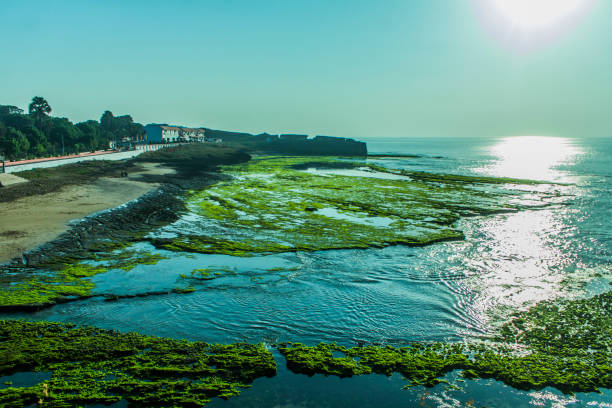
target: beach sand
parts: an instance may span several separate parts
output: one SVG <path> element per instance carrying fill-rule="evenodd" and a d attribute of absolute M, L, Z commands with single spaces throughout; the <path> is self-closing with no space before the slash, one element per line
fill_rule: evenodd
<path fill-rule="evenodd" d="M 156 164 L 145 163 L 140 165 L 141 169 L 132 173 L 126 178 L 101 178 L 90 184 L 66 186 L 63 190 L 41 195 L 29 196 L 0 204 L 0 264 L 5 262 L 58 237 L 62 233 L 68 230 L 70 222 L 78 220 L 88 215 L 104 210 L 113 208 L 130 201 L 134 200 L 159 186 L 159 184 L 140 181 L 140 176 L 148 174 L 157 175 L 172 173 L 172 169 L 164 168 Z"/>

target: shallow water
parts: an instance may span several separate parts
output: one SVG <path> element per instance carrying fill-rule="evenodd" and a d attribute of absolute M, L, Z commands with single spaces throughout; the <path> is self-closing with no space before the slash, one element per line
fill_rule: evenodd
<path fill-rule="evenodd" d="M 440 243 L 420 248 L 398 246 L 381 249 L 316 251 L 251 257 L 172 253 L 141 244 L 137 248 L 169 256 L 155 265 L 140 265 L 129 272 L 115 270 L 93 278 L 100 293 L 131 294 L 170 289 L 190 282 L 198 290 L 189 294 L 168 294 L 106 302 L 99 298 L 61 305 L 36 313 L 28 318 L 65 321 L 144 333 L 213 342 L 249 341 L 254 342 L 298 341 L 310 344 L 328 340 L 351 346 L 358 342 L 403 344 L 415 340 L 460 340 L 487 336 L 512 310 L 525 309 L 539 301 L 561 297 L 578 297 L 609 290 L 612 257 L 609 221 L 612 217 L 612 144 L 608 139 L 576 140 L 553 138 L 512 138 L 500 140 L 458 139 L 368 140 L 370 153 L 419 154 L 418 158 L 373 158 L 372 163 L 393 168 L 444 173 L 489 175 L 547 180 L 572 184 L 561 188 L 572 196 L 550 201 L 559 203 L 541 209 L 461 220 L 460 225 L 467 239 L 463 241 Z M 573 398 L 548 389 L 538 393 L 518 391 L 494 381 L 484 380 L 461 382 L 462 391 L 445 390 L 443 384 L 432 389 L 418 387 L 404 391 L 402 378 L 372 375 L 353 379 L 322 378 L 291 374 L 283 369 L 276 378 L 257 380 L 252 389 L 227 402 L 219 401 L 215 405 L 269 406 L 403 406 L 463 406 L 473 399 L 476 406 L 610 406 L 610 395 L 580 394 Z M 180 277 L 199 267 L 218 272 L 213 280 L 193 281 Z M 384 400 L 373 398 L 372 394 L 385 395 Z"/>

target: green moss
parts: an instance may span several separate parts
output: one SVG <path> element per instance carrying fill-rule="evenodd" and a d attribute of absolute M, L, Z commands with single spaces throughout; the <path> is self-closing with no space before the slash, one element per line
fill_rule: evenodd
<path fill-rule="evenodd" d="M 309 158 L 299 157 L 258 157 L 244 164 L 224 167 L 224 171 L 233 176 L 233 180 L 221 182 L 203 191 L 191 193 L 188 198 L 188 208 L 204 217 L 210 224 L 206 235 L 185 235 L 170 239 L 151 239 L 154 246 L 168 250 L 207 253 L 219 253 L 237 256 L 251 256 L 255 254 L 332 249 L 382 247 L 398 244 L 416 246 L 425 245 L 441 241 L 463 239 L 463 234 L 454 224 L 462 217 L 512 211 L 517 211 L 524 206 L 534 205 L 533 200 L 521 203 L 521 198 L 528 192 L 506 189 L 508 183 L 533 184 L 522 180 L 442 175 L 433 175 L 429 178 L 416 173 L 400 179 L 392 179 L 335 175 L 318 175 L 299 170 L 314 167 L 345 167 L 368 166 L 377 170 L 376 166 L 361 162 L 341 160 L 328 157 Z M 537 205 L 544 205 L 546 196 L 543 192 Z M 383 169 L 387 173 L 397 171 Z"/>
<path fill-rule="evenodd" d="M 51 371 L 53 376 L 46 382 L 49 396 L 43 397 L 43 383 L 30 387 L 11 387 L 0 390 L 0 407 L 23 407 L 42 399 L 45 407 L 67 407 L 91 404 L 110 404 L 123 400 L 136 407 L 202 407 L 213 397 L 228 398 L 236 395 L 258 377 L 275 375 L 276 365 L 270 352 L 261 344 L 256 345 L 241 343 L 222 345 L 145 336 L 134 333 L 122 333 L 88 327 L 78 328 L 72 325 L 44 322 L 0 321 L 0 375 L 8 375 L 20 372 Z"/>
<path fill-rule="evenodd" d="M 106 253 L 99 253 L 93 258 L 98 261 L 103 261 L 106 268 L 111 269 L 121 269 L 127 271 L 129 271 L 139 265 L 150 265 L 157 264 L 160 260 L 169 259 L 168 257 L 146 251 L 126 250 L 118 252 Z"/>
<path fill-rule="evenodd" d="M 526 312 L 513 315 L 511 321 L 502 327 L 496 340 L 528 345 L 533 350 L 554 354 L 566 354 L 570 349 L 572 353 L 596 350 L 612 352 L 612 291 L 591 298 L 583 299 L 563 300 L 556 302 L 542 302 L 531 308 Z"/>
<path fill-rule="evenodd" d="M 432 183 L 443 183 L 482 184 L 506 184 L 527 185 L 550 184 L 551 182 L 503 177 L 456 175 L 458 174 L 444 174 L 425 172 L 402 170 L 396 170 L 368 163 L 368 165 L 372 170 L 411 177 L 412 179 Z M 553 184 L 564 185 L 559 183 L 552 183 Z"/>
<path fill-rule="evenodd" d="M 56 303 L 77 298 L 90 297 L 95 286 L 88 278 L 101 273 L 105 273 L 110 269 L 121 269 L 128 271 L 139 265 L 145 264 L 149 265 L 168 258 L 158 254 L 154 254 L 143 251 L 120 250 L 106 253 L 93 253 L 90 259 L 76 259 L 64 257 L 58 257 L 49 261 L 35 269 L 26 267 L 15 268 L 11 271 L 4 271 L 4 274 L 10 278 L 5 280 L 0 288 L 0 309 L 10 310 L 24 308 L 38 308 L 52 305 Z"/>
<path fill-rule="evenodd" d="M 187 205 L 193 211 L 202 215 L 210 224 L 206 234 L 179 235 L 176 239 L 145 238 L 142 231 L 134 232 L 133 241 L 149 240 L 156 248 L 174 251 L 225 254 L 235 256 L 252 256 L 258 254 L 333 249 L 383 247 L 393 245 L 426 245 L 439 241 L 463 239 L 463 234 L 455 225 L 461 217 L 517 210 L 529 204 L 521 204 L 521 197 L 531 192 L 502 189 L 499 184 L 518 183 L 529 185 L 529 181 L 519 180 L 410 173 L 380 168 L 363 161 L 340 160 L 332 157 L 290 157 L 274 156 L 256 158 L 247 163 L 224 167 L 224 171 L 233 176 L 233 180 L 221 182 L 206 190 L 188 193 Z M 166 257 L 156 254 L 128 249 L 133 240 L 126 235 L 123 240 L 101 240 L 87 258 L 57 258 L 35 269 L 23 268 L 22 273 L 5 275 L 12 278 L 0 283 L 0 308 L 47 306 L 57 302 L 91 295 L 93 287 L 90 277 L 110 269 L 130 270 L 139 265 L 155 264 Z M 311 167 L 328 168 L 356 167 L 367 166 L 374 170 L 408 175 L 405 179 L 316 175 L 300 170 Z M 191 278 L 210 279 L 214 275 L 192 274 Z M 545 194 L 535 192 L 540 198 L 539 206 L 545 203 Z"/>
<path fill-rule="evenodd" d="M 540 303 L 528 311 L 517 315 L 502 327 L 494 342 L 485 344 L 413 343 L 406 347 L 374 346 L 346 348 L 333 343 L 307 346 L 297 343 L 281 344 L 278 349 L 286 358 L 288 368 L 297 373 L 345 376 L 373 373 L 390 375 L 395 372 L 400 373 L 408 380 L 408 386 L 420 385 L 431 386 L 438 384 L 443 376 L 452 370 L 461 369 L 463 378 L 493 378 L 516 388 L 525 390 L 538 389 L 550 386 L 565 392 L 589 392 L 612 387 L 612 291 L 587 299 Z"/>
<path fill-rule="evenodd" d="M 0 291 L 0 309 L 29 308 L 34 308 L 46 306 L 73 298 L 81 298 L 90 296 L 94 285 L 91 281 L 83 279 L 107 271 L 103 268 L 82 263 L 66 264 L 62 263 L 53 266 L 58 269 L 34 270 L 25 267 L 21 271 L 9 285 L 5 283 Z"/>
<path fill-rule="evenodd" d="M 224 268 L 197 268 L 191 271 L 190 275 L 188 276 L 185 275 L 184 278 L 188 279 L 203 280 L 211 280 L 224 275 L 236 274 L 236 268 L 222 267 Z"/>
<path fill-rule="evenodd" d="M 340 351 L 340 349 L 335 343 L 329 344 L 320 344 L 315 346 L 309 347 L 299 343 L 285 343 L 278 347 L 279 351 L 286 357 L 288 368 L 295 372 L 311 375 L 317 373 L 327 375 L 335 375 L 341 377 L 350 377 L 354 375 L 369 374 L 373 371 L 369 366 L 360 363 L 349 357 L 333 357 L 333 351 Z"/>
<path fill-rule="evenodd" d="M 389 346 L 372 346 L 347 348 L 334 344 L 321 344 L 311 347 L 296 343 L 280 345 L 279 350 L 286 358 L 288 368 L 295 372 L 311 375 L 317 373 L 328 375 L 348 376 L 373 373 L 389 375 L 395 372 L 401 373 L 409 382 L 409 386 L 420 385 L 432 386 L 441 382 L 440 377 L 457 368 L 463 368 L 469 361 L 462 345 L 422 344 L 414 344 L 409 347 L 397 348 Z M 333 357 L 333 352 L 344 354 L 339 357 Z"/>

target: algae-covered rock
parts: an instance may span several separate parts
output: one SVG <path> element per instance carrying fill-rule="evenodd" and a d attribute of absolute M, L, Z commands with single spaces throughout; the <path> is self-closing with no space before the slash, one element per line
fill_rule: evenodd
<path fill-rule="evenodd" d="M 239 394 L 241 389 L 249 386 L 255 378 L 276 375 L 276 365 L 271 354 L 263 344 L 238 343 L 225 345 L 170 339 L 56 323 L 3 320 L 0 324 L 0 375 L 9 375 L 19 372 L 32 372 L 49 371 L 53 373 L 49 380 L 31 387 L 12 387 L 0 389 L 0 407 L 21 407 L 36 403 L 41 398 L 44 407 L 70 407 L 91 404 L 110 404 L 123 400 L 133 407 L 202 407 L 214 397 L 228 398 Z"/>
<path fill-rule="evenodd" d="M 224 172 L 232 176 L 231 180 L 222 181 L 205 190 L 194 192 L 187 199 L 188 209 L 201 217 L 196 224 L 191 216 L 185 223 L 180 221 L 168 228 L 176 237 L 151 239 L 152 244 L 159 248 L 176 251 L 226 254 L 236 256 L 252 256 L 258 253 L 270 253 L 351 248 L 383 247 L 393 245 L 421 246 L 441 241 L 463 239 L 463 233 L 456 227 L 456 222 L 463 217 L 517 211 L 523 207 L 535 207 L 547 204 L 545 193 L 528 192 L 533 181 L 471 176 L 430 175 L 385 169 L 362 161 L 350 161 L 329 157 L 257 157 L 247 163 L 223 167 Z M 317 171 L 332 168 L 331 173 Z M 523 190 L 511 188 L 522 184 Z M 529 194 L 531 199 L 520 201 Z"/>
<path fill-rule="evenodd" d="M 123 249 L 128 243 L 120 244 L 116 242 L 115 246 L 122 249 L 114 251 L 95 253 L 90 254 L 89 259 L 77 259 L 64 256 L 55 258 L 49 257 L 46 262 L 35 268 L 26 266 L 13 266 L 2 271 L 3 279 L 0 279 L 0 310 L 5 311 L 28 310 L 35 310 L 72 300 L 90 297 L 95 286 L 89 278 L 112 269 L 120 269 L 128 271 L 139 265 L 151 265 L 167 258 L 158 254 L 141 251 Z"/>
<path fill-rule="evenodd" d="M 347 376 L 374 373 L 390 375 L 395 372 L 400 373 L 409 381 L 408 386 L 420 385 L 435 386 L 447 372 L 458 369 L 462 370 L 461 376 L 468 379 L 483 378 L 496 379 L 516 388 L 525 390 L 540 389 L 550 386 L 565 392 L 590 392 L 612 387 L 612 291 L 588 299 L 566 300 L 538 304 L 525 313 L 518 314 L 502 327 L 495 341 L 483 344 L 431 343 L 413 343 L 406 347 L 380 346 L 364 346 L 348 348 L 331 343 L 308 346 L 298 343 L 280 344 L 279 351 L 287 359 L 287 367 L 296 373 Z"/>

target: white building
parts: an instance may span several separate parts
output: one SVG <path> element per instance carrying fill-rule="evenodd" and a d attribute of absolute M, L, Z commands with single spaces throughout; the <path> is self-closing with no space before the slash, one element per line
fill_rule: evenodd
<path fill-rule="evenodd" d="M 180 128 L 171 126 L 160 126 L 161 130 L 161 139 L 162 143 L 169 143 L 178 141 L 178 140 L 180 136 Z"/>
<path fill-rule="evenodd" d="M 205 133 L 204 129 L 196 128 L 192 128 L 180 127 L 180 134 L 181 140 L 194 142 L 199 141 L 203 141 L 205 137 Z"/>

